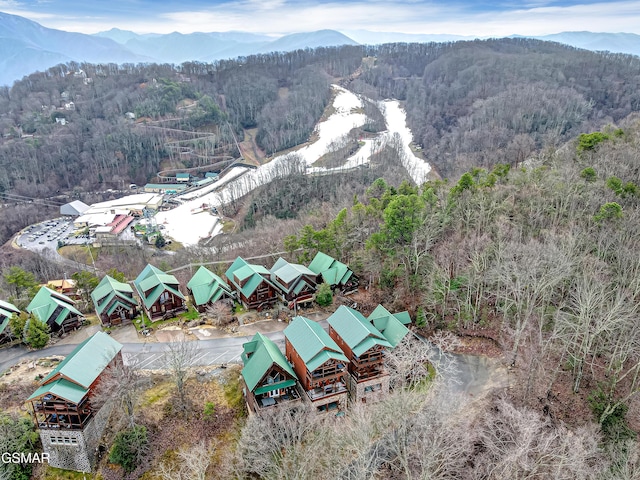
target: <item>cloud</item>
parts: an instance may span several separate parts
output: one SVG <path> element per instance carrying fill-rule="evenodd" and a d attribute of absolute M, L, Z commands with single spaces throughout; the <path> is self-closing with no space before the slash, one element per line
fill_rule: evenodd
<path fill-rule="evenodd" d="M 218 2 L 195 0 L 184 0 L 182 10 L 171 2 L 149 4 L 149 0 L 141 0 L 120 5 L 119 0 L 114 0 L 111 12 L 101 4 L 100 13 L 82 10 L 78 3 L 73 9 L 65 8 L 64 15 L 52 16 L 50 9 L 36 10 L 35 5 L 30 6 L 29 14 L 25 11 L 15 13 L 39 21 L 49 27 L 91 33 L 116 27 L 143 33 L 166 33 L 177 31 L 184 33 L 238 30 L 258 33 L 281 34 L 322 29 L 353 30 L 362 29 L 385 32 L 473 35 L 477 36 L 536 35 L 580 30 L 640 33 L 640 2 L 625 0 L 577 4 L 572 0 L 564 0 L 564 4 L 551 0 L 525 0 L 525 4 L 509 0 L 502 2 L 483 2 L 456 0 L 371 0 L 339 1 L 247 0 Z M 14 0 L 0 0 L 0 9 L 5 10 L 11 6 L 15 10 L 20 8 L 21 3 Z M 139 3 L 140 9 L 133 10 Z"/>

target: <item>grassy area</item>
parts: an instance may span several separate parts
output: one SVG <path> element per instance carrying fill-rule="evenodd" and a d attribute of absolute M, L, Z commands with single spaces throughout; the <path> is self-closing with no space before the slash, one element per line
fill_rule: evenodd
<path fill-rule="evenodd" d="M 240 381 L 240 376 L 236 368 L 233 368 L 228 370 L 222 378 L 220 382 L 223 386 L 224 396 L 228 406 L 238 412 L 239 416 L 243 416 L 245 412 L 244 405 L 244 398 L 242 390 L 242 385 Z"/>
<path fill-rule="evenodd" d="M 179 318 L 189 321 L 198 319 L 200 316 L 199 312 L 192 306 L 190 306 L 187 312 L 179 314 Z"/>
<path fill-rule="evenodd" d="M 80 245 L 68 245 L 60 248 L 57 252 L 63 257 L 87 265 L 91 265 L 99 258 L 99 249 L 90 246 Z"/>
<path fill-rule="evenodd" d="M 87 313 L 86 315 L 85 313 L 85 318 L 88 325 L 101 325 L 101 322 L 98 316 L 94 313 Z"/>
<path fill-rule="evenodd" d="M 181 250 L 184 248 L 183 244 L 174 240 L 175 239 L 171 239 L 171 244 L 169 244 L 165 245 L 162 249 L 164 251 L 171 251 L 173 252 Z"/>
<path fill-rule="evenodd" d="M 222 222 L 223 227 L 222 232 L 226 234 L 231 233 L 233 232 L 236 227 L 236 222 L 230 219 L 223 219 Z"/>
<path fill-rule="evenodd" d="M 179 314 L 175 317 L 169 319 L 152 322 L 146 315 L 142 314 L 133 320 L 133 324 L 138 331 L 140 331 L 145 328 L 151 328 L 158 329 L 163 327 L 180 323 L 184 321 L 189 321 L 198 319 L 200 316 L 199 312 L 193 307 L 189 307 L 188 311 Z M 142 322 L 137 321 L 142 319 Z"/>
<path fill-rule="evenodd" d="M 99 475 L 95 475 L 91 473 L 85 473 L 66 470 L 56 468 L 47 466 L 45 469 L 43 479 L 46 480 L 97 480 L 103 478 Z"/>
<path fill-rule="evenodd" d="M 159 382 L 155 385 L 144 392 L 140 406 L 141 409 L 148 407 L 154 406 L 162 401 L 166 401 L 171 394 L 174 388 L 175 388 L 174 383 L 168 380 L 164 380 Z"/>

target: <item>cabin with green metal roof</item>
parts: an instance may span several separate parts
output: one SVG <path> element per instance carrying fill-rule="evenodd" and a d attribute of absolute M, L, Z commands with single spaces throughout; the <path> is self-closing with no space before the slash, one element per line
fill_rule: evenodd
<path fill-rule="evenodd" d="M 180 291 L 180 285 L 175 276 L 165 273 L 152 265 L 148 264 L 133 282 L 136 290 L 141 300 L 145 312 L 151 321 L 155 321 L 164 318 L 170 318 L 174 316 L 178 313 L 186 310 L 186 300 L 184 296 Z"/>
<path fill-rule="evenodd" d="M 122 345 L 103 332 L 98 332 L 80 344 L 42 380 L 34 393 L 28 398 L 45 453 L 49 453 L 49 465 L 53 467 L 86 472 L 90 471 L 95 461 L 95 454 L 111 410 L 111 404 L 106 404 L 98 408 L 92 404 L 92 398 L 99 383 L 109 368 L 122 364 L 121 349 Z"/>
<path fill-rule="evenodd" d="M 282 300 L 289 305 L 289 308 L 294 308 L 295 304 L 300 304 L 312 302 L 318 285 L 319 275 L 303 265 L 291 263 L 280 257 L 270 270 L 272 283 L 277 287 L 280 293 Z"/>
<path fill-rule="evenodd" d="M 207 306 L 213 305 L 217 301 L 236 297 L 235 293 L 223 279 L 202 265 L 187 284 L 187 288 L 194 305 L 199 312 L 204 312 Z"/>
<path fill-rule="evenodd" d="M 359 284 L 359 279 L 349 267 L 345 264 L 322 252 L 318 252 L 310 264 L 309 269 L 321 277 L 323 282 L 329 284 L 334 289 L 338 289 L 342 294 L 346 295 L 356 291 Z"/>
<path fill-rule="evenodd" d="M 343 305 L 338 308 L 327 320 L 329 325 L 329 335 L 342 350 L 349 360 L 348 369 L 349 374 L 346 378 L 351 401 L 364 403 L 381 400 L 389 391 L 389 375 L 385 367 L 385 352 L 393 347 L 379 330 L 373 325 L 359 312 Z"/>
<path fill-rule="evenodd" d="M 260 310 L 271 307 L 277 300 L 277 290 L 270 278 L 270 271 L 263 266 L 250 264 L 241 257 L 237 257 L 225 273 L 230 285 L 237 293 L 238 300 L 247 308 Z"/>
<path fill-rule="evenodd" d="M 28 313 L 32 314 L 36 319 L 48 325 L 52 333 L 61 332 L 63 333 L 78 327 L 82 323 L 84 316 L 76 307 L 75 301 L 65 295 L 62 294 L 43 286 L 39 290 L 26 309 Z"/>
<path fill-rule="evenodd" d="M 257 333 L 251 341 L 243 344 L 243 352 L 241 356 L 244 365 L 242 375 L 246 388 L 244 392 L 249 412 L 258 413 L 275 406 L 294 403 L 301 401 L 298 385 L 298 379 L 292 367 L 284 355 L 273 341 L 261 333 Z"/>
<path fill-rule="evenodd" d="M 133 289 L 129 284 L 118 281 L 107 275 L 100 282 L 96 288 L 92 291 L 91 296 L 95 310 L 103 325 L 108 326 L 120 324 L 127 320 L 132 320 L 138 313 L 139 304 L 133 293 Z"/>
<path fill-rule="evenodd" d="M 379 304 L 367 318 L 384 336 L 394 349 L 407 335 L 410 330 L 405 326 L 411 323 L 410 315 L 406 311 L 393 314 L 388 311 L 385 307 Z"/>
<path fill-rule="evenodd" d="M 9 327 L 9 322 L 13 315 L 20 315 L 20 310 L 16 306 L 8 302 L 0 300 L 0 343 L 7 341 L 11 338 L 11 331 Z"/>
<path fill-rule="evenodd" d="M 296 316 L 284 331 L 285 339 L 285 356 L 293 366 L 307 399 L 320 411 L 341 411 L 346 407 L 347 395 L 346 380 L 348 359 L 338 345 L 318 323 L 301 316 Z"/>

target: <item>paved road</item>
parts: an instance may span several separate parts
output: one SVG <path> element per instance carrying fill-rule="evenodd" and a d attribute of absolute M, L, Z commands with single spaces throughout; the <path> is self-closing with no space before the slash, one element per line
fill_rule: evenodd
<path fill-rule="evenodd" d="M 204 366 L 234 363 L 241 363 L 240 356 L 243 350 L 241 345 L 251 340 L 252 336 L 222 338 L 207 340 L 194 341 L 197 351 L 192 362 L 192 366 Z M 135 364 L 142 369 L 165 369 L 164 354 L 168 349 L 168 344 L 164 343 L 149 342 L 147 343 L 123 343 L 123 356 L 125 363 Z M 3 372 L 12 366 L 24 360 L 33 360 L 54 355 L 66 356 L 76 347 L 75 343 L 65 345 L 58 345 L 35 351 L 30 351 L 21 346 L 17 346 L 0 350 L 0 372 Z M 273 340 L 280 348 L 284 350 L 284 336 L 282 332 L 274 332 L 264 334 Z"/>
<path fill-rule="evenodd" d="M 440 360 L 454 363 L 453 368 L 444 368 L 444 374 L 450 376 L 447 380 L 448 387 L 445 394 L 454 397 L 460 394 L 474 397 L 494 388 L 504 388 L 508 386 L 508 376 L 505 368 L 494 359 L 472 355 L 447 355 Z M 193 341 L 197 351 L 191 363 L 193 367 L 241 363 L 242 345 L 251 339 L 253 335 L 239 337 L 230 337 Z M 123 343 L 123 356 L 125 363 L 147 370 L 158 370 L 166 368 L 165 353 L 169 348 L 167 343 L 152 342 Z M 54 355 L 67 355 L 75 348 L 75 344 L 57 345 L 37 351 L 29 351 L 21 346 L 0 350 L 0 373 L 23 360 L 31 360 Z M 282 331 L 264 333 L 277 344 L 280 349 L 284 352 L 284 335 Z M 324 320 L 319 322 L 327 330 L 328 323 Z"/>

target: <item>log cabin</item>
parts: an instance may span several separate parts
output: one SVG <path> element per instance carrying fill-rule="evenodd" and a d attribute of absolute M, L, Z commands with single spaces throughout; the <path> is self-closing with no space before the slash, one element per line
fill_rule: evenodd
<path fill-rule="evenodd" d="M 273 341 L 261 333 L 257 333 L 251 341 L 243 344 L 243 353 L 241 357 L 244 364 L 242 375 L 245 385 L 244 393 L 249 413 L 259 413 L 280 405 L 289 405 L 300 402 L 301 398 L 298 386 L 298 379 L 292 367 L 284 355 Z"/>
<path fill-rule="evenodd" d="M 113 404 L 109 401 L 99 407 L 92 403 L 97 386 L 107 373 L 109 369 L 122 363 L 121 349 L 122 345 L 103 332 L 98 332 L 80 344 L 50 373 L 40 382 L 40 386 L 28 399 L 36 426 L 41 439 L 44 452 L 49 454 L 49 465 L 58 468 L 87 472 L 92 470 L 96 460 L 96 451 L 110 415 Z"/>
<path fill-rule="evenodd" d="M 392 346 L 380 332 L 359 312 L 343 305 L 338 308 L 327 320 L 329 325 L 329 335 L 341 349 L 349 360 L 346 381 L 352 403 L 364 403 L 382 400 L 389 392 L 389 375 L 385 367 L 385 354 Z"/>
<path fill-rule="evenodd" d="M 339 347 L 323 329 L 318 323 L 301 316 L 296 316 L 284 331 L 285 339 L 285 355 L 299 378 L 302 389 L 305 393 L 305 398 L 320 412 L 333 412 L 340 415 L 346 407 L 347 395 L 346 380 L 348 359 Z"/>

